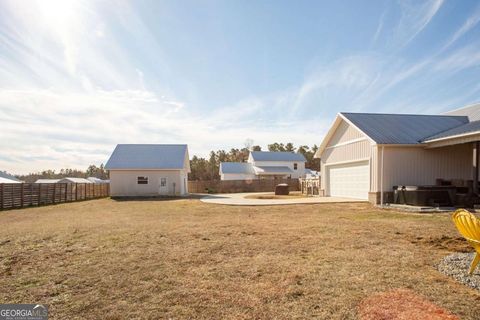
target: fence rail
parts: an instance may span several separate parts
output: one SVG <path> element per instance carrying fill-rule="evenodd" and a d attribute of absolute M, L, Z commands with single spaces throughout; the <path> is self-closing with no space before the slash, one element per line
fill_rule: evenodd
<path fill-rule="evenodd" d="M 256 180 L 219 180 L 197 181 L 188 181 L 188 189 L 189 193 L 229 193 L 252 192 L 274 192 L 275 186 L 281 183 L 285 183 L 289 185 L 290 191 L 299 191 L 300 189 L 298 179 L 260 179 Z"/>
<path fill-rule="evenodd" d="M 108 183 L 104 184 L 72 183 L 51 183 L 47 184 L 37 183 L 14 183 L 10 184 L 0 184 L 0 210 L 8 209 L 21 208 L 32 206 L 48 205 L 53 204 L 77 201 L 100 198 L 109 196 L 110 187 Z"/>

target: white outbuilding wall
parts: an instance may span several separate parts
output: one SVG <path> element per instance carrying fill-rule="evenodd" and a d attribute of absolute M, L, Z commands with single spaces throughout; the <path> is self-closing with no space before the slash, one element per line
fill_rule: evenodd
<path fill-rule="evenodd" d="M 163 196 L 186 195 L 188 192 L 188 187 L 187 174 L 185 170 L 110 170 L 110 188 L 111 196 Z M 148 177 L 148 184 L 138 184 L 138 177 Z M 166 186 L 162 188 L 161 183 L 162 178 L 166 178 Z"/>

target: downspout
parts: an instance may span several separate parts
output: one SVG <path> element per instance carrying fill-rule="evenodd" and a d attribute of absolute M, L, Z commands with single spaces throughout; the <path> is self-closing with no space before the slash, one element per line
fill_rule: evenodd
<path fill-rule="evenodd" d="M 381 206 L 383 206 L 384 202 L 383 182 L 384 170 L 384 146 L 382 146 L 381 151 L 381 166 L 380 189 L 381 189 L 380 202 Z"/>

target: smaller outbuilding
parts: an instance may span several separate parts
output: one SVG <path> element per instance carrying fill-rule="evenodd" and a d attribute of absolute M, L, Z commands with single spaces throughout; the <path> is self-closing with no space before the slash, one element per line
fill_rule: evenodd
<path fill-rule="evenodd" d="M 186 144 L 120 144 L 117 145 L 105 167 L 109 171 L 110 177 L 110 193 L 112 197 L 145 196 L 182 196 L 188 194 L 188 174 L 190 171 L 190 163 L 189 159 L 188 148 Z"/>

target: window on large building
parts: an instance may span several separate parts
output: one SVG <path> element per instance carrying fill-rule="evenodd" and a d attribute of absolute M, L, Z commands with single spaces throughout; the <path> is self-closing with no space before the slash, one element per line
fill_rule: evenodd
<path fill-rule="evenodd" d="M 294 163 L 294 170 L 297 170 L 298 166 L 298 164 L 296 163 Z"/>

